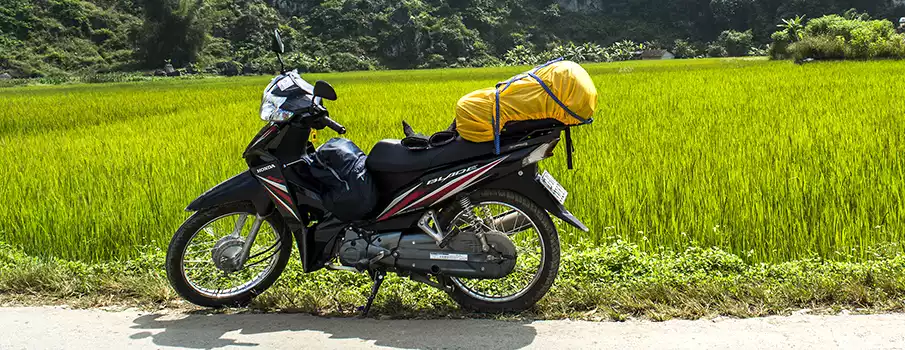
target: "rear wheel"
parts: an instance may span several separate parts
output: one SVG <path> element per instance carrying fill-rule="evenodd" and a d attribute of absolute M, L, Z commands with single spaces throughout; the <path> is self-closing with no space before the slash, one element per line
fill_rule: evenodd
<path fill-rule="evenodd" d="M 177 293 L 188 301 L 199 306 L 216 307 L 243 306 L 270 287 L 282 273 L 291 254 L 291 237 L 288 230 L 280 219 L 273 216 L 265 218 L 256 216 L 253 204 L 245 202 L 236 202 L 199 211 L 192 215 L 178 230 L 172 239 L 167 253 L 166 268 L 169 281 Z M 255 226 L 259 227 L 246 255 L 246 243 Z"/>
<path fill-rule="evenodd" d="M 528 309 L 538 302 L 549 290 L 557 276 L 560 260 L 560 245 L 556 228 L 546 211 L 525 196 L 512 191 L 481 189 L 469 195 L 471 208 L 463 208 L 459 202 L 443 211 L 440 220 L 448 225 L 449 233 L 458 228 L 461 234 L 472 234 L 478 230 L 484 234 L 493 233 L 502 234 L 509 238 L 516 247 L 517 253 L 515 267 L 509 275 L 499 279 L 476 279 L 449 277 L 449 281 L 454 288 L 448 294 L 465 308 L 485 312 L 518 312 Z"/>

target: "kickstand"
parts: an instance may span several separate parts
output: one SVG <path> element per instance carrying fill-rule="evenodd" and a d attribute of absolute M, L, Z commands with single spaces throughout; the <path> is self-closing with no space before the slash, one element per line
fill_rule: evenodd
<path fill-rule="evenodd" d="M 373 302 L 384 279 L 386 274 L 384 270 L 376 270 L 371 273 L 372 280 L 373 278 L 373 283 L 370 296 L 368 297 L 366 305 L 363 307 L 361 317 L 367 317 Z"/>

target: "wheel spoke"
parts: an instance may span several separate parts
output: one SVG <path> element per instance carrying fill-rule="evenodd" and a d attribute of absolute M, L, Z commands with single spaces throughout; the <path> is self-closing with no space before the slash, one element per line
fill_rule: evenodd
<path fill-rule="evenodd" d="M 472 212 L 479 220 L 472 223 L 465 219 L 467 211 L 463 211 L 456 215 L 451 222 L 456 223 L 462 235 L 480 230 L 485 234 L 492 232 L 506 235 L 516 247 L 517 260 L 511 273 L 503 278 L 495 279 L 481 279 L 453 278 L 453 282 L 466 294 L 477 299 L 490 302 L 503 302 L 516 299 L 528 291 L 538 280 L 543 267 L 544 256 L 543 239 L 537 225 L 527 215 L 511 205 L 498 202 L 484 202 L 473 204 Z M 498 224 L 496 218 L 503 218 L 513 213 L 517 215 L 514 226 Z M 516 231 L 524 225 L 525 229 Z"/>
<path fill-rule="evenodd" d="M 248 262 L 255 258 L 254 263 L 248 264 L 238 271 L 228 273 L 239 266 L 228 265 L 229 259 L 233 259 L 236 253 L 235 249 L 244 249 L 241 232 L 247 221 L 248 213 L 234 213 L 221 216 L 207 223 L 192 236 L 184 249 L 181 263 L 183 275 L 193 289 L 199 293 L 211 297 L 227 297 L 245 292 L 261 283 L 275 268 L 281 249 L 280 236 L 267 221 L 263 221 L 254 241 L 251 245 Z M 227 259 L 219 263 L 220 258 Z"/>

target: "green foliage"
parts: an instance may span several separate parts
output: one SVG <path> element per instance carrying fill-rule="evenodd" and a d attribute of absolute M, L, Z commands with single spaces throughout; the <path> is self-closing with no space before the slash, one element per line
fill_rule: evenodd
<path fill-rule="evenodd" d="M 760 53 L 781 20 L 797 13 L 842 13 L 856 3 L 852 1 L 680 0 L 676 1 L 656 0 L 642 4 L 634 0 L 587 3 L 528 0 L 485 0 L 465 2 L 366 0 L 301 0 L 295 1 L 225 0 L 0 0 L 0 71 L 17 77 L 76 76 L 115 71 L 154 70 L 171 61 L 177 68 L 192 66 L 203 72 L 225 72 L 241 74 L 272 74 L 274 57 L 268 51 L 270 30 L 278 27 L 283 32 L 290 50 L 310 58 L 301 61 L 307 71 L 326 71 L 393 68 L 478 67 L 504 64 L 534 64 L 559 54 L 587 62 L 620 61 L 633 58 L 640 47 L 622 47 L 624 43 L 651 42 L 674 43 L 678 37 L 692 43 L 710 43 L 696 48 L 681 45 L 679 57 L 716 56 L 737 56 Z M 905 8 L 885 0 L 857 1 L 858 7 L 881 19 L 905 15 Z M 789 43 L 800 35 L 803 18 L 790 18 L 780 30 L 792 30 Z M 870 15 L 851 9 L 839 17 L 852 21 L 867 21 Z M 786 43 L 775 41 L 769 52 L 775 57 L 787 56 Z M 864 49 L 876 57 L 888 54 L 890 44 Z M 753 43 L 745 36 L 750 29 Z"/>
<path fill-rule="evenodd" d="M 728 57 L 729 55 L 725 47 L 716 43 L 710 43 L 707 47 L 706 52 L 707 57 Z"/>
<path fill-rule="evenodd" d="M 171 62 L 175 65 L 180 67 L 195 61 L 206 39 L 207 25 L 203 20 L 204 0 L 143 0 L 145 19 L 137 50 L 138 55 L 144 63 L 146 68 L 162 67 L 165 62 Z"/>
<path fill-rule="evenodd" d="M 741 32 L 730 30 L 726 30 L 721 33 L 717 40 L 709 45 L 707 51 L 709 57 L 738 57 L 748 55 L 754 43 L 752 30 Z"/>
<path fill-rule="evenodd" d="M 577 45 L 571 42 L 565 45 L 559 44 L 546 51 L 536 53 L 525 45 L 518 45 L 505 53 L 505 62 L 510 65 L 534 65 L 541 64 L 554 59 L 561 58 L 577 62 L 603 62 L 624 61 L 638 58 L 638 54 L 642 51 L 653 46 L 647 43 L 640 44 L 629 40 L 623 40 L 605 48 L 593 43 L 585 43 L 581 45 Z"/>
<path fill-rule="evenodd" d="M 867 15 L 850 12 L 843 16 L 837 15 L 830 15 L 810 20 L 801 32 L 799 39 L 793 43 L 788 30 L 778 32 L 773 34 L 772 54 L 773 58 L 782 58 L 788 56 L 798 60 L 807 58 L 824 59 L 861 59 L 884 58 L 905 58 L 905 34 L 896 33 L 892 22 L 885 20 L 871 20 Z"/>
<path fill-rule="evenodd" d="M 536 64 L 539 60 L 535 55 L 535 53 L 529 48 L 524 45 L 519 45 L 507 51 L 504 57 L 505 62 L 510 65 L 527 65 Z"/>
<path fill-rule="evenodd" d="M 774 32 L 771 36 L 771 38 L 773 41 L 770 45 L 768 51 L 768 56 L 773 59 L 784 59 L 788 52 L 788 47 L 791 43 L 793 37 L 786 30 Z"/>
<path fill-rule="evenodd" d="M 34 15 L 33 6 L 30 0 L 0 0 L 0 38 L 17 39 L 21 40 L 26 39 L 28 31 L 33 28 Z"/>
<path fill-rule="evenodd" d="M 677 58 L 694 58 L 700 55 L 699 49 L 689 42 L 681 39 L 677 39 L 674 43 L 673 47 L 672 52 Z"/>
<path fill-rule="evenodd" d="M 803 33 L 804 25 L 807 16 L 799 15 L 795 17 L 788 19 L 783 19 L 781 24 L 777 26 L 784 30 L 792 39 L 796 40 L 800 40 Z"/>
<path fill-rule="evenodd" d="M 630 40 L 621 40 L 606 48 L 607 56 L 609 61 L 625 61 L 633 59 L 636 52 L 641 51 L 644 47 L 643 43 L 642 45 Z"/>

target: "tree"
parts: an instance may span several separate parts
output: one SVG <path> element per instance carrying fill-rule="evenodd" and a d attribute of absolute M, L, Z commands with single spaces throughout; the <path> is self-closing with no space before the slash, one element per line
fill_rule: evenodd
<path fill-rule="evenodd" d="M 170 59 L 175 66 L 180 67 L 194 62 L 205 41 L 208 28 L 202 17 L 204 6 L 204 0 L 144 0 L 145 21 L 137 49 L 140 58 L 148 68 L 160 67 L 166 61 Z"/>
<path fill-rule="evenodd" d="M 723 48 L 726 56 L 733 57 L 746 56 L 754 44 L 753 35 L 752 31 L 750 30 L 744 32 L 740 32 L 731 30 L 728 30 L 721 33 L 714 45 Z"/>
<path fill-rule="evenodd" d="M 32 1 L 22 0 L 0 0 L 0 36 L 9 35 L 20 40 L 24 40 L 32 26 L 34 19 L 32 5 Z"/>
<path fill-rule="evenodd" d="M 786 19 L 782 19 L 783 23 L 777 26 L 786 32 L 791 41 L 799 41 L 803 34 L 805 16 L 798 15 L 794 18 Z"/>

